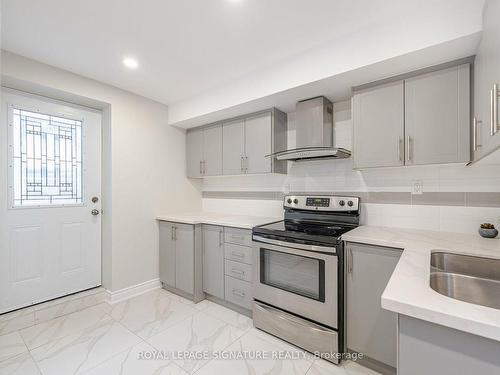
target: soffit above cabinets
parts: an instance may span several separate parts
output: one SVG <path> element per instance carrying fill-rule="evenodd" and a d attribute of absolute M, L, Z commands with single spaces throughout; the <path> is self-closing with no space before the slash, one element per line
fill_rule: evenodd
<path fill-rule="evenodd" d="M 305 99 L 318 96 L 324 96 L 333 102 L 343 101 L 351 97 L 351 88 L 357 86 L 402 74 L 464 58 L 474 55 L 482 33 L 475 33 L 468 36 L 417 51 L 412 52 L 351 70 L 343 71 L 316 81 L 295 86 L 295 87 L 261 96 L 260 91 L 256 91 L 254 96 L 247 90 L 238 91 L 239 95 L 228 97 L 226 92 L 215 93 L 213 97 L 173 104 L 169 106 L 169 124 L 181 128 L 190 128 L 209 123 L 220 121 L 226 118 L 238 117 L 244 114 L 263 110 L 267 108 L 274 107 L 286 113 L 294 112 L 296 102 Z"/>

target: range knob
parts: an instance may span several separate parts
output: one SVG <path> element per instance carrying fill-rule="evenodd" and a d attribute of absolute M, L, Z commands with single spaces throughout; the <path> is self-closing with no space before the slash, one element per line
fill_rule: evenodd
<path fill-rule="evenodd" d="M 348 206 L 351 207 L 352 207 L 354 203 L 352 202 L 354 201 L 349 200 L 348 202 Z"/>
<path fill-rule="evenodd" d="M 292 203 L 292 199 L 290 198 L 288 198 L 287 201 L 288 204 L 291 204 Z"/>
<path fill-rule="evenodd" d="M 341 200 L 337 203 L 339 203 L 339 205 L 343 207 L 345 205 L 345 201 L 343 200 Z"/>
<path fill-rule="evenodd" d="M 294 204 L 298 204 L 298 202 L 299 202 L 297 198 L 296 197 L 293 201 Z"/>

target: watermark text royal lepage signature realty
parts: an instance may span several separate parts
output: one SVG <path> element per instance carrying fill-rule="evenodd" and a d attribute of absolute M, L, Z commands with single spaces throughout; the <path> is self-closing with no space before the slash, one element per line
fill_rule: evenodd
<path fill-rule="evenodd" d="M 340 359 L 356 361 L 363 358 L 363 353 L 322 353 L 316 352 L 312 354 L 302 351 L 292 351 L 288 350 L 280 351 L 261 351 L 257 350 L 247 351 L 163 351 L 152 350 L 150 351 L 140 351 L 137 357 L 141 360 L 211 360 L 215 359 L 220 360 L 290 360 L 309 359 L 312 357 L 316 357 L 324 359 Z"/>

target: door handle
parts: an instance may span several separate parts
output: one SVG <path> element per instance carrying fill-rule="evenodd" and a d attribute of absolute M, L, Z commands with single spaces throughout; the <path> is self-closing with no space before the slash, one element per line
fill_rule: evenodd
<path fill-rule="evenodd" d="M 91 212 L 92 215 L 95 216 L 99 215 L 100 211 L 97 209 L 92 209 Z"/>

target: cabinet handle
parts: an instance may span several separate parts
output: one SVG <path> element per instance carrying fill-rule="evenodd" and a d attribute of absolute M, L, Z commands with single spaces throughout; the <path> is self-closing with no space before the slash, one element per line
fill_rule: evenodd
<path fill-rule="evenodd" d="M 204 159 L 202 162 L 202 174 L 205 175 L 206 169 L 206 162 Z"/>
<path fill-rule="evenodd" d="M 173 242 L 174 238 L 174 228 L 176 227 L 172 226 L 171 229 L 171 239 Z"/>
<path fill-rule="evenodd" d="M 174 226 L 174 239 L 176 242 L 177 238 L 177 228 L 178 227 Z"/>
<path fill-rule="evenodd" d="M 475 151 L 480 147 L 482 147 L 482 145 L 477 143 L 478 135 L 478 125 L 483 123 L 481 122 L 483 121 L 477 119 L 475 116 L 473 119 L 473 151 Z"/>
<path fill-rule="evenodd" d="M 243 156 L 241 156 L 240 159 L 240 170 L 242 173 L 244 168 L 243 165 Z"/>
<path fill-rule="evenodd" d="M 232 294 L 239 297 L 244 298 L 246 294 L 244 292 L 234 289 L 232 290 Z"/>
<path fill-rule="evenodd" d="M 202 167 L 202 162 L 200 159 L 199 166 L 199 174 L 202 175 L 203 174 Z"/>
<path fill-rule="evenodd" d="M 221 229 L 219 232 L 219 246 L 221 247 L 223 244 L 223 232 Z"/>
<path fill-rule="evenodd" d="M 490 107 L 491 123 L 491 133 L 490 131 L 491 136 L 495 135 L 500 129 L 500 125 L 498 122 L 498 99 L 499 95 L 498 84 L 493 84 L 493 88 L 490 92 L 490 97 L 491 103 Z"/>
<path fill-rule="evenodd" d="M 407 145 L 406 143 L 407 149 L 407 161 L 411 162 L 411 145 L 410 147 L 411 142 L 411 138 L 408 134 L 407 139 Z"/>
<path fill-rule="evenodd" d="M 401 152 L 401 145 L 402 141 L 401 137 L 398 137 L 397 152 L 398 156 L 398 160 L 402 162 L 403 162 L 403 160 Z"/>
<path fill-rule="evenodd" d="M 238 275 L 245 276 L 245 271 L 232 268 L 231 271 L 231 273 L 237 274 Z"/>
<path fill-rule="evenodd" d="M 245 173 L 247 173 L 248 169 L 248 158 L 249 157 L 245 156 L 245 164 L 244 162 L 245 167 L 244 170 L 245 168 Z"/>
<path fill-rule="evenodd" d="M 348 273 L 351 274 L 352 274 L 353 268 L 353 261 L 352 250 L 350 247 L 348 250 Z"/>

